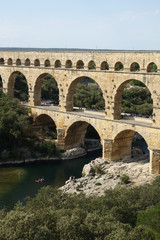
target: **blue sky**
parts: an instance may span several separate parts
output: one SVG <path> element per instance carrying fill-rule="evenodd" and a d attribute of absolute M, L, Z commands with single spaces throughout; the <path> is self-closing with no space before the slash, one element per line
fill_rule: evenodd
<path fill-rule="evenodd" d="M 160 50 L 160 1 L 158 0 L 153 1 L 147 0 L 136 0 L 132 1 L 128 0 L 83 0 L 79 1 L 73 0 L 17 0 L 5 0 L 0 3 L 1 14 L 0 15 L 0 47 L 20 47 L 65 48 L 119 49 L 124 49 L 137 50 L 141 49 L 152 50 Z"/>

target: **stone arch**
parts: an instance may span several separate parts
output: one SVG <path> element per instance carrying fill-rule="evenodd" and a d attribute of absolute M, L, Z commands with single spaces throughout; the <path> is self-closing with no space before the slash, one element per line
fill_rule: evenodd
<path fill-rule="evenodd" d="M 103 91 L 99 85 L 96 81 L 93 81 L 95 80 L 86 76 L 82 76 L 80 77 L 79 77 L 73 80 L 70 85 L 68 89 L 68 92 L 66 98 L 66 111 L 72 111 L 73 109 L 73 98 L 75 90 L 76 85 L 77 85 L 81 80 L 87 78 L 85 79 L 89 79 L 91 80 L 97 84 L 101 90 L 102 94 L 103 97 L 103 94 L 104 96 Z"/>
<path fill-rule="evenodd" d="M 133 62 L 130 66 L 130 71 L 140 71 L 140 66 L 137 62 Z"/>
<path fill-rule="evenodd" d="M 82 60 L 78 60 L 76 64 L 76 69 L 84 69 L 84 62 Z"/>
<path fill-rule="evenodd" d="M 15 86 L 16 78 L 21 74 L 22 74 L 26 82 L 26 91 L 28 96 L 28 84 L 27 79 L 23 73 L 23 72 L 18 71 L 14 71 L 14 73 L 13 71 L 9 78 L 8 83 L 8 94 L 10 94 L 13 98 L 15 94 Z"/>
<path fill-rule="evenodd" d="M 13 61 L 12 58 L 9 58 L 7 62 L 9 66 L 10 65 L 13 65 Z"/>
<path fill-rule="evenodd" d="M 55 63 L 54 67 L 55 65 L 55 68 L 61 68 L 61 64 L 60 60 L 56 60 Z"/>
<path fill-rule="evenodd" d="M 71 149 L 69 148 L 84 146 L 85 137 L 87 130 L 88 126 L 91 125 L 95 130 L 99 136 L 100 141 L 101 143 L 101 136 L 96 127 L 92 125 L 92 124 L 85 121 L 77 121 L 70 124 L 66 131 L 64 143 L 65 143 L 65 149 Z"/>
<path fill-rule="evenodd" d="M 123 71 L 124 66 L 123 66 L 122 62 L 118 61 L 115 65 L 114 69 L 116 70 L 114 71 Z"/>
<path fill-rule="evenodd" d="M 122 101 L 122 96 L 124 89 L 128 83 L 129 83 L 134 80 L 139 81 L 137 82 L 142 82 L 144 84 L 141 80 L 133 79 L 129 79 L 131 80 L 126 80 L 120 84 L 116 91 L 114 98 L 114 108 L 113 119 L 121 119 L 121 115 L 122 109 L 121 111 Z M 145 85 L 149 91 L 151 95 L 152 98 L 152 93 L 149 88 Z M 152 99 L 153 101 L 153 98 Z"/>
<path fill-rule="evenodd" d="M 88 68 L 89 70 L 94 69 L 96 69 L 96 65 L 94 61 L 92 59 L 88 64 Z"/>
<path fill-rule="evenodd" d="M 34 64 L 34 66 L 40 66 L 40 60 L 39 59 L 35 59 Z"/>
<path fill-rule="evenodd" d="M 46 59 L 44 63 L 45 68 L 46 67 L 50 67 L 51 66 L 50 61 L 49 59 Z"/>
<path fill-rule="evenodd" d="M 122 160 L 127 160 L 127 158 L 130 158 L 134 156 L 131 156 L 132 144 L 132 142 L 134 137 L 137 132 L 133 130 L 129 129 L 125 129 L 118 133 L 115 137 L 112 144 L 112 155 L 111 159 L 114 160 L 119 160 L 124 159 Z M 138 132 L 138 133 L 144 140 L 148 148 L 148 143 L 142 134 Z"/>
<path fill-rule="evenodd" d="M 0 74 L 0 91 L 4 92 L 3 91 L 3 85 L 2 76 Z"/>
<path fill-rule="evenodd" d="M 147 72 L 157 72 L 157 65 L 153 62 L 152 62 L 148 64 L 147 68 Z"/>
<path fill-rule="evenodd" d="M 103 70 L 109 70 L 109 63 L 108 65 L 107 61 L 103 61 L 101 64 L 100 69 Z"/>
<path fill-rule="evenodd" d="M 36 106 L 41 105 L 41 94 L 42 82 L 45 77 L 49 76 L 53 77 L 53 78 L 55 81 L 57 85 L 58 86 L 57 82 L 54 77 L 54 76 L 48 73 L 42 73 L 36 80 L 34 88 L 34 105 Z M 59 98 L 59 96 L 57 97 Z M 59 99 L 58 100 L 59 103 Z"/>
<path fill-rule="evenodd" d="M 67 60 L 65 64 L 65 68 L 72 68 L 72 61 L 71 60 Z"/>
<path fill-rule="evenodd" d="M 27 58 L 25 61 L 25 66 L 30 66 L 31 62 L 30 64 L 30 59 Z"/>
<path fill-rule="evenodd" d="M 18 66 L 21 65 L 21 60 L 18 58 L 16 61 L 16 65 Z"/>
<path fill-rule="evenodd" d="M 57 122 L 53 120 L 53 118 L 47 114 L 41 114 L 37 116 L 34 119 L 33 123 L 33 127 L 35 131 L 38 130 L 45 128 L 45 130 L 47 130 L 49 135 L 55 139 L 56 137 L 57 139 Z M 54 133 L 56 134 L 53 134 Z"/>
<path fill-rule="evenodd" d="M 0 58 L 0 65 L 4 65 L 5 63 L 4 58 Z"/>

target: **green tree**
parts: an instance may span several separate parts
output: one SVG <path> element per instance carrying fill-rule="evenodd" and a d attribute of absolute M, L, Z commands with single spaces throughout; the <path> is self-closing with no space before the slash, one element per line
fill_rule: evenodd
<path fill-rule="evenodd" d="M 31 130 L 32 124 L 32 118 L 28 116 L 28 109 L 24 108 L 17 99 L 14 99 L 9 96 L 2 93 L 0 93 L 0 147 L 1 151 L 5 149 L 9 149 L 14 148 L 15 144 L 17 146 L 22 146 L 23 141 Z"/>

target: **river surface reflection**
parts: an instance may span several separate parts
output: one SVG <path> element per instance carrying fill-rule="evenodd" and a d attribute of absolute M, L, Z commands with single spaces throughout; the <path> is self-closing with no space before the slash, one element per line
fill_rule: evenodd
<path fill-rule="evenodd" d="M 77 178 L 81 176 L 82 169 L 84 165 L 97 157 L 101 157 L 101 150 L 88 153 L 88 155 L 80 158 L 64 161 L 40 162 L 29 164 L 25 164 L 20 166 L 8 167 L 1 167 L 0 170 L 0 208 L 7 207 L 8 209 L 12 209 L 15 203 L 19 200 L 23 202 L 27 196 L 34 196 L 42 186 L 46 186 L 49 185 L 54 187 L 58 187 L 62 186 L 65 182 L 71 175 Z M 34 183 L 35 180 L 40 178 L 45 177 L 45 181 L 41 183 Z"/>

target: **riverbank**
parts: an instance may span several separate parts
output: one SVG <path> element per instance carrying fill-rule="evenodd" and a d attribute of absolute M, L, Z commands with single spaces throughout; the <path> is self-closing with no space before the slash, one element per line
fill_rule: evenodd
<path fill-rule="evenodd" d="M 65 152 L 60 154 L 59 156 L 53 157 L 47 157 L 49 156 L 42 157 L 40 156 L 36 158 L 25 158 L 18 160 L 20 159 L 16 159 L 2 160 L 0 162 L 0 166 L 8 166 L 21 165 L 25 164 L 38 162 L 61 161 L 71 160 L 73 159 L 82 157 L 87 155 L 87 153 L 96 151 L 102 148 L 98 147 L 93 149 L 87 149 L 89 150 L 80 147 L 76 147 L 71 149 L 65 151 Z"/>
<path fill-rule="evenodd" d="M 151 183 L 155 178 L 155 176 L 149 173 L 149 167 L 148 156 L 144 154 L 136 157 L 125 160 L 113 162 L 105 162 L 100 158 L 93 160 L 88 164 L 84 166 L 82 173 L 83 177 L 78 179 L 70 178 L 61 189 L 64 193 L 83 193 L 86 195 L 103 195 L 106 189 L 113 188 L 120 186 L 129 187 L 141 185 L 147 183 Z"/>

